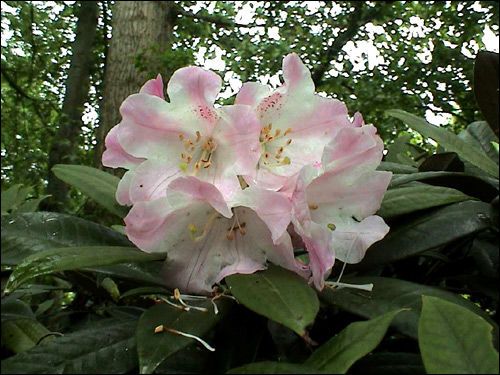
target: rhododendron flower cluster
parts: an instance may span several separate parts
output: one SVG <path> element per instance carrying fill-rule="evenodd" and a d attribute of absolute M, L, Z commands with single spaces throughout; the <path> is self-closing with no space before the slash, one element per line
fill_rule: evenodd
<path fill-rule="evenodd" d="M 215 107 L 214 103 L 223 83 L 217 74 L 197 67 L 181 68 L 173 74 L 167 86 L 168 101 L 164 98 L 162 76 L 147 82 L 138 93 L 128 97 L 119 108 L 123 120 L 108 133 L 102 161 L 105 166 L 128 169 L 118 185 L 116 197 L 119 204 L 132 206 L 125 220 L 127 237 L 143 251 L 167 253 L 163 274 L 167 285 L 187 293 L 207 294 L 226 276 L 237 273 L 252 273 L 265 268 L 268 261 L 300 274 L 321 290 L 337 258 L 346 263 L 359 263 L 370 245 L 384 237 L 390 228 L 376 214 L 390 181 L 391 173 L 375 170 L 382 158 L 383 144 L 373 125 L 365 125 L 359 112 L 350 119 L 346 106 L 339 100 L 317 96 L 309 71 L 296 54 L 290 54 L 283 59 L 283 84 L 273 92 L 267 86 L 252 82 L 245 83 L 235 98 L 235 105 Z M 309 256 L 308 263 L 296 259 L 289 231 L 291 227 L 302 239 Z"/>

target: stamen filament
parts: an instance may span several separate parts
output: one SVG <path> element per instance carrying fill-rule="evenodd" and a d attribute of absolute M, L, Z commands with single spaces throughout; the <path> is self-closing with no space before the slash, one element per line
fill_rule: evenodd
<path fill-rule="evenodd" d="M 207 350 L 214 352 L 215 350 L 216 349 L 212 347 L 206 342 L 200 338 L 196 336 L 186 333 L 170 328 L 164 327 L 164 330 L 175 334 L 194 339 L 201 343 Z"/>

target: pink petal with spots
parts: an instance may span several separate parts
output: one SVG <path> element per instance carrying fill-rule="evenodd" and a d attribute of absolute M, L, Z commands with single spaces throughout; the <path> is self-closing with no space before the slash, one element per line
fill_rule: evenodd
<path fill-rule="evenodd" d="M 133 203 L 141 201 L 148 201 L 167 196 L 167 188 L 170 182 L 176 178 L 181 176 L 181 172 L 177 166 L 170 166 L 161 161 L 153 160 L 147 160 L 137 167 L 134 172 L 130 182 L 130 199 Z"/>
<path fill-rule="evenodd" d="M 159 98 L 164 99 L 163 86 L 163 82 L 162 78 L 160 74 L 158 74 L 156 78 L 148 81 L 143 85 L 139 92 L 159 97 Z"/>
<path fill-rule="evenodd" d="M 283 194 L 276 192 L 255 187 L 250 187 L 240 192 L 234 205 L 239 205 L 248 207 L 255 211 L 259 217 L 268 227 L 272 234 L 272 238 L 275 244 L 282 237 L 291 221 L 292 205 L 290 200 Z"/>
<path fill-rule="evenodd" d="M 167 252 L 167 258 L 164 265 L 163 275 L 168 287 L 178 288 L 185 293 L 209 294 L 214 284 L 226 276 L 235 273 L 251 273 L 265 268 L 268 259 L 308 277 L 308 268 L 294 259 L 290 240 L 285 237 L 277 246 L 273 243 L 270 232 L 266 225 L 250 208 L 242 207 L 235 208 L 235 214 L 239 219 L 240 224 L 245 228 L 245 234 L 240 234 L 234 218 L 229 219 L 224 217 L 203 200 L 186 200 L 175 207 L 165 197 L 153 201 L 136 203 L 125 219 L 127 234 L 133 243 L 143 250 L 149 252 Z M 193 195 L 207 196 L 205 192 L 198 192 L 194 188 Z M 186 187 L 184 181 L 180 180 L 179 189 Z M 227 239 L 228 232 L 234 233 L 232 239 Z"/>
<path fill-rule="evenodd" d="M 207 105 L 213 105 L 214 102 L 222 87 L 222 78 L 213 72 L 205 70 L 200 67 L 191 67 L 181 68 L 174 72 L 167 86 L 167 91 L 171 104 L 184 106 L 188 103 Z"/>
<path fill-rule="evenodd" d="M 274 190 L 278 190 L 283 187 L 289 177 L 297 175 L 301 168 L 309 164 L 320 162 L 324 147 L 329 143 L 340 129 L 344 127 L 352 127 L 345 104 L 335 99 L 324 98 L 314 93 L 314 84 L 309 71 L 296 54 L 289 54 L 283 61 L 283 72 L 285 83 L 276 90 L 263 97 L 264 90 L 254 84 L 245 86 L 239 101 L 253 105 L 258 115 L 262 128 L 272 125 L 268 135 L 272 137 L 263 141 L 263 147 L 262 156 L 259 162 L 259 170 L 266 170 L 258 173 L 254 179 L 249 179 L 248 183 L 266 187 Z"/>
<path fill-rule="evenodd" d="M 338 216 L 354 216 L 356 219 L 361 220 L 375 213 L 380 207 L 384 195 L 392 176 L 391 172 L 377 171 L 367 172 L 353 176 L 350 170 L 345 169 L 339 172 L 333 171 L 325 173 L 313 181 L 306 189 L 307 200 L 309 204 L 318 206 L 318 208 L 311 211 L 312 220 L 319 223 L 331 223 L 334 218 Z"/>
<path fill-rule="evenodd" d="M 210 182 L 217 186 L 224 194 L 229 199 L 241 189 L 240 185 L 236 177 L 238 175 L 254 174 L 256 170 L 256 166 L 260 156 L 260 146 L 259 141 L 260 127 L 254 112 L 249 106 L 239 105 L 223 107 L 220 112 L 221 118 L 213 134 L 213 138 L 217 146 L 211 159 L 211 165 L 207 168 L 202 169 L 198 175 L 205 180 Z"/>
<path fill-rule="evenodd" d="M 266 97 L 270 94 L 270 89 L 267 85 L 263 85 L 255 82 L 248 82 L 243 84 L 237 95 L 235 100 L 235 104 L 239 104 L 248 105 L 255 107 Z"/>

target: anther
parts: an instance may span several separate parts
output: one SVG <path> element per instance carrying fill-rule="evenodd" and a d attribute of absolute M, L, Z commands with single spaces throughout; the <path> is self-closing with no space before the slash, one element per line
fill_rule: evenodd
<path fill-rule="evenodd" d="M 278 129 L 275 131 L 275 133 L 274 137 L 278 137 L 280 135 L 281 131 L 282 130 Z"/>
<path fill-rule="evenodd" d="M 292 143 L 292 139 L 288 139 L 286 145 L 290 145 Z"/>
<path fill-rule="evenodd" d="M 312 210 L 314 210 L 318 209 L 319 206 L 317 204 L 313 203 L 314 204 L 309 204 L 309 208 Z"/>
<path fill-rule="evenodd" d="M 194 142 L 199 142 L 201 138 L 201 135 L 199 131 L 196 131 L 196 141 Z"/>
<path fill-rule="evenodd" d="M 284 133 L 284 137 L 285 136 L 291 132 L 292 132 L 292 128 L 288 128 Z"/>
<path fill-rule="evenodd" d="M 154 333 L 160 333 L 164 331 L 164 326 L 162 325 L 160 325 L 156 327 L 155 326 Z"/>
<path fill-rule="evenodd" d="M 184 135 L 183 134 L 179 134 L 179 138 L 182 142 L 184 139 Z"/>

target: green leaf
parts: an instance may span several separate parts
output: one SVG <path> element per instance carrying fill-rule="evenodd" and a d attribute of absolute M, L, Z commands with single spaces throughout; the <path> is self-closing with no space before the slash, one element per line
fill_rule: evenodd
<path fill-rule="evenodd" d="M 85 270 L 96 272 L 103 275 L 107 275 L 111 277 L 116 278 L 131 280 L 140 284 L 141 285 L 147 284 L 156 285 L 164 285 L 165 283 L 160 275 L 162 266 L 162 262 L 149 262 L 147 263 L 125 263 L 106 266 L 92 267 L 86 267 Z"/>
<path fill-rule="evenodd" d="M 8 189 L 4 191 L 1 192 L 1 211 L 2 215 L 5 214 L 15 206 L 17 202 L 17 197 L 19 190 L 22 186 L 21 184 L 15 184 Z"/>
<path fill-rule="evenodd" d="M 1 260 L 3 265 L 16 265 L 26 257 L 41 251 L 60 247 L 105 245 L 106 246 L 134 246 L 126 237 L 104 226 L 72 216 L 63 214 L 43 212 L 36 212 L 2 217 L 1 246 Z M 126 263 L 109 266 L 89 267 L 88 270 L 114 277 L 137 281 L 141 283 L 163 285 L 164 281 L 158 276 L 161 266 L 155 263 L 137 264 Z"/>
<path fill-rule="evenodd" d="M 499 139 L 485 121 L 477 121 L 468 125 L 466 129 L 461 132 L 458 136 L 463 139 L 474 147 L 481 149 L 495 162 L 498 163 L 498 152 L 494 147 L 492 143 L 498 143 Z"/>
<path fill-rule="evenodd" d="M 95 168 L 80 165 L 58 164 L 52 168 L 53 173 L 61 180 L 73 186 L 94 200 L 113 214 L 123 217 L 127 214 L 127 209 L 116 202 L 115 194 L 120 178 Z"/>
<path fill-rule="evenodd" d="M 10 296 L 6 298 L 2 298 L 1 305 L 1 321 L 2 323 L 9 320 L 26 319 L 35 319 L 35 316 L 32 311 L 29 305 L 23 301 L 16 298 L 11 298 L 15 296 Z"/>
<path fill-rule="evenodd" d="M 245 275 L 237 274 L 226 277 L 226 281 L 233 295 L 241 303 L 248 308 L 291 329 L 301 336 L 305 334 L 306 327 L 313 323 L 319 308 L 319 302 L 316 293 L 303 278 L 292 272 L 275 266 L 270 266 L 267 270 Z"/>
<path fill-rule="evenodd" d="M 170 293 L 167 289 L 159 287 L 139 287 L 127 291 L 122 294 L 120 298 L 121 299 L 122 299 L 134 296 L 147 295 L 158 295 L 156 294 L 165 295 Z"/>
<path fill-rule="evenodd" d="M 34 319 L 28 319 L 23 319 L 9 320 L 2 323 L 2 346 L 4 346 L 16 353 L 20 353 L 28 350 L 36 346 L 40 339 L 47 335 L 50 331 Z"/>
<path fill-rule="evenodd" d="M 396 310 L 384 314 L 368 321 L 352 323 L 339 333 L 324 344 L 313 353 L 305 363 L 311 367 L 331 373 L 336 373 L 344 374 L 356 361 L 369 353 L 377 347 L 385 336 L 386 332 L 395 316 L 403 310 Z"/>
<path fill-rule="evenodd" d="M 306 365 L 300 364 L 278 362 L 266 361 L 258 362 L 252 363 L 236 368 L 227 371 L 227 374 L 315 374 L 319 373 L 320 374 L 326 372 L 319 371 Z"/>
<path fill-rule="evenodd" d="M 401 352 L 377 352 L 365 357 L 356 363 L 354 367 L 351 370 L 353 374 L 378 375 L 398 375 L 402 374 L 409 375 L 416 375 L 425 374 L 425 370 L 421 359 L 420 354 Z"/>
<path fill-rule="evenodd" d="M 9 293 L 28 280 L 37 276 L 68 270 L 81 269 L 86 267 L 107 265 L 130 262 L 147 262 L 164 258 L 165 254 L 148 254 L 134 248 L 126 247 L 96 246 L 89 246 L 85 247 L 76 247 L 51 249 L 39 252 L 23 260 L 15 269 L 9 278 L 4 292 Z"/>
<path fill-rule="evenodd" d="M 141 317 L 138 324 L 136 334 L 139 359 L 139 367 L 140 373 L 151 373 L 168 357 L 185 347 L 196 342 L 196 340 L 166 331 L 155 333 L 155 328 L 163 324 L 163 327 L 172 329 L 199 337 L 203 336 L 216 324 L 223 314 L 228 301 L 220 300 L 216 301 L 219 308 L 219 314 L 215 314 L 211 303 L 208 299 L 202 303 L 196 304 L 196 306 L 206 308 L 208 311 L 199 311 L 191 308 L 188 312 L 165 303 L 154 306 L 145 312 Z"/>
<path fill-rule="evenodd" d="M 393 117 L 400 119 L 413 129 L 417 131 L 425 137 L 431 138 L 437 142 L 448 151 L 457 153 L 463 161 L 467 161 L 498 179 L 499 175 L 498 165 L 481 151 L 474 148 L 454 134 L 442 128 L 430 124 L 425 120 L 404 111 L 395 109 L 386 111 L 387 114 Z"/>
<path fill-rule="evenodd" d="M 488 315 L 473 303 L 458 295 L 433 287 L 392 278 L 376 277 L 346 277 L 343 281 L 354 284 L 363 284 L 374 283 L 373 292 L 368 292 L 345 288 L 336 290 L 325 288 L 320 295 L 323 300 L 344 310 L 366 318 L 373 318 L 397 309 L 407 308 L 411 309 L 396 317 L 393 324 L 399 331 L 413 338 L 417 338 L 418 324 L 421 308 L 421 294 L 438 297 L 462 306 L 477 314 L 482 316 L 494 325 L 495 324 Z"/>
<path fill-rule="evenodd" d="M 415 181 L 420 181 L 430 179 L 435 179 L 439 177 L 446 178 L 448 177 L 455 178 L 473 179 L 478 183 L 485 182 L 493 186 L 498 190 L 498 180 L 492 178 L 476 176 L 460 172 L 434 171 L 427 172 L 421 172 L 409 174 L 394 174 L 389 187 L 392 188 Z"/>
<path fill-rule="evenodd" d="M 361 263 L 357 266 L 361 269 L 371 268 L 375 266 L 392 262 L 412 256 L 437 247 L 463 237 L 490 227 L 490 205 L 486 203 L 473 201 L 466 201 L 447 206 L 422 215 L 400 226 L 391 229 L 390 233 L 382 240 L 372 246 Z"/>
<path fill-rule="evenodd" d="M 387 162 L 397 163 L 401 163 L 405 165 L 411 166 L 415 166 L 416 162 L 408 155 L 416 156 L 417 152 L 415 148 L 410 142 L 412 138 L 412 134 L 403 134 L 394 140 L 394 142 L 387 147 L 387 154 L 385 158 Z"/>
<path fill-rule="evenodd" d="M 394 173 L 405 174 L 418 172 L 418 169 L 404 164 L 397 163 L 385 161 L 382 161 L 378 167 L 377 166 L 377 170 L 385 171 L 389 171 Z"/>
<path fill-rule="evenodd" d="M 38 252 L 59 247 L 104 245 L 109 246 L 134 246 L 131 242 L 124 236 L 104 226 L 69 215 L 45 212 L 19 214 L 1 218 L 1 265 L 13 265 L 17 264 L 27 257 Z"/>
<path fill-rule="evenodd" d="M 481 317 L 462 307 L 435 297 L 427 296 L 422 296 L 423 303 L 419 326 L 419 346 L 427 373 L 480 374 L 490 373 L 495 374 L 499 373 L 499 356 L 492 344 L 492 326 Z"/>
<path fill-rule="evenodd" d="M 384 218 L 389 218 L 428 208 L 445 205 L 470 199 L 472 198 L 457 190 L 449 188 L 426 185 L 419 185 L 421 186 L 406 187 L 391 189 L 386 192 L 380 209 L 377 213 Z"/>
<path fill-rule="evenodd" d="M 17 213 L 31 212 L 35 212 L 38 208 L 40 202 L 47 198 L 51 196 L 52 195 L 43 195 L 43 196 L 36 198 L 31 199 L 26 201 L 20 205 L 16 212 Z"/>
<path fill-rule="evenodd" d="M 126 373 L 132 371 L 137 365 L 136 349 L 134 335 L 137 320 L 120 320 L 109 319 L 94 324 L 86 329 L 66 334 L 61 337 L 55 337 L 50 340 L 44 340 L 38 345 L 27 352 L 21 353 L 2 361 L 1 370 L 2 374 L 12 373 L 100 373 Z"/>
<path fill-rule="evenodd" d="M 25 201 L 28 195 L 32 189 L 31 187 L 25 187 L 21 184 L 15 184 L 8 189 L 4 191 L 2 191 L 1 196 L 1 214 L 3 215 L 8 214 L 8 210 L 13 211 L 17 210 L 20 205 Z"/>

